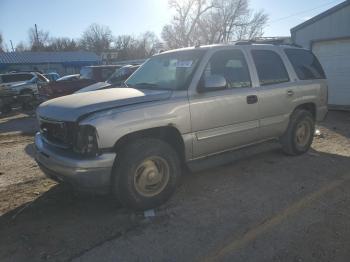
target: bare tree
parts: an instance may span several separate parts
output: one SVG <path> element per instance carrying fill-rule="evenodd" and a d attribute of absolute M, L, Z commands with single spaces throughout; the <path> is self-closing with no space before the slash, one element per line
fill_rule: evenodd
<path fill-rule="evenodd" d="M 192 45 L 198 41 L 203 44 L 222 43 L 243 39 L 251 39 L 263 35 L 263 30 L 268 20 L 268 16 L 262 11 L 255 13 L 249 8 L 248 0 L 212 0 L 209 2 L 194 0 L 180 1 L 172 0 L 169 5 L 175 10 L 176 14 L 171 24 L 165 26 L 162 32 L 162 36 L 170 48 Z"/>
<path fill-rule="evenodd" d="M 169 0 L 169 6 L 175 10 L 175 15 L 172 20 L 171 24 L 164 26 L 162 33 L 162 37 L 167 43 L 170 48 L 184 47 L 196 44 L 197 39 L 194 37 L 198 28 L 198 24 L 201 16 L 209 10 L 213 8 L 212 2 L 208 4 L 208 0 Z"/>
<path fill-rule="evenodd" d="M 102 52 L 108 50 L 110 47 L 111 42 L 112 44 L 113 39 L 111 30 L 107 26 L 103 26 L 96 23 L 92 24 L 85 30 L 83 34 L 80 42 L 82 47 L 86 50 L 93 51 L 97 53 L 97 54 L 101 54 Z"/>
<path fill-rule="evenodd" d="M 49 43 L 49 32 L 44 30 L 40 29 L 39 30 L 34 27 L 33 27 L 28 30 L 29 43 L 31 51 L 41 51 L 45 50 L 45 48 Z"/>
<path fill-rule="evenodd" d="M 145 32 L 136 38 L 130 35 L 121 35 L 116 37 L 114 43 L 114 51 L 118 51 L 118 59 L 120 60 L 141 59 L 149 57 L 156 53 L 158 51 L 158 47 L 160 42 L 157 36 L 152 32 Z"/>
<path fill-rule="evenodd" d="M 155 54 L 158 50 L 157 50 L 160 44 L 160 42 L 158 38 L 153 32 L 147 31 L 140 36 L 138 40 L 138 48 L 143 51 L 141 52 L 143 53 L 142 56 L 145 57 L 149 57 Z"/>
<path fill-rule="evenodd" d="M 27 46 L 25 45 L 23 41 L 21 41 L 16 45 L 15 50 L 16 52 L 20 52 L 29 51 Z"/>
<path fill-rule="evenodd" d="M 50 41 L 50 43 L 47 47 L 46 50 L 51 51 L 75 51 L 80 49 L 80 48 L 78 44 L 74 39 L 72 39 L 65 37 L 60 37 L 56 38 L 52 38 Z"/>

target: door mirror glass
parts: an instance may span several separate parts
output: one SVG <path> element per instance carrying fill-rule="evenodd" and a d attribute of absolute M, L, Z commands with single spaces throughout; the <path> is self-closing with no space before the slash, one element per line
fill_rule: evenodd
<path fill-rule="evenodd" d="M 227 88 L 227 83 L 226 78 L 220 75 L 217 75 L 213 74 L 215 75 L 204 76 L 202 83 L 204 83 L 200 86 L 199 91 L 202 92 L 206 92 L 213 91 L 222 90 Z"/>

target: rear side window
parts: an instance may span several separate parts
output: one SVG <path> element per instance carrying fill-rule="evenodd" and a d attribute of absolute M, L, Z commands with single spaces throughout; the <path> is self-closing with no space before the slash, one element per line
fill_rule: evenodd
<path fill-rule="evenodd" d="M 316 57 L 310 52 L 305 50 L 299 49 L 285 49 L 285 52 L 293 67 L 297 75 L 300 80 L 323 79 L 325 78 L 325 74 L 323 70 L 321 65 Z"/>
<path fill-rule="evenodd" d="M 27 81 L 32 79 L 33 77 L 33 75 L 31 74 L 8 74 L 6 75 L 2 75 L 2 79 L 3 83 L 7 83 L 23 81 Z"/>
<path fill-rule="evenodd" d="M 268 85 L 277 84 L 287 82 L 289 82 L 289 76 L 286 69 L 284 64 L 280 56 L 276 52 L 268 50 L 252 50 L 252 54 L 253 58 L 257 71 L 260 83 L 261 86 Z"/>

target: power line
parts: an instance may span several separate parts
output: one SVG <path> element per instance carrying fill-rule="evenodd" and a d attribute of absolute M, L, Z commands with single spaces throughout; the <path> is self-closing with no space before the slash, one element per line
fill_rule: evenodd
<path fill-rule="evenodd" d="M 316 10 L 323 7 L 334 3 L 340 1 L 338 0 L 334 0 L 336 1 L 332 1 L 319 6 L 315 7 L 311 9 L 306 10 L 296 13 L 292 14 L 288 16 L 276 19 L 271 21 L 270 23 L 273 23 L 281 21 L 292 17 L 312 11 Z"/>

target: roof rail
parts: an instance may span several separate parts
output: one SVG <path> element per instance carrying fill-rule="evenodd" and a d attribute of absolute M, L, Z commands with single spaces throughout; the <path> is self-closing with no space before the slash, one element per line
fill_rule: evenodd
<path fill-rule="evenodd" d="M 252 40 L 241 40 L 239 41 L 234 42 L 235 45 L 251 45 L 256 42 Z"/>
<path fill-rule="evenodd" d="M 268 41 L 261 40 L 255 39 L 257 40 L 243 40 L 237 41 L 232 44 L 237 45 L 245 45 L 260 44 L 273 45 L 277 46 L 281 46 L 282 45 L 296 47 L 301 48 L 303 47 L 299 45 L 294 43 L 285 43 L 277 41 L 270 40 L 272 41 L 266 40 Z"/>

